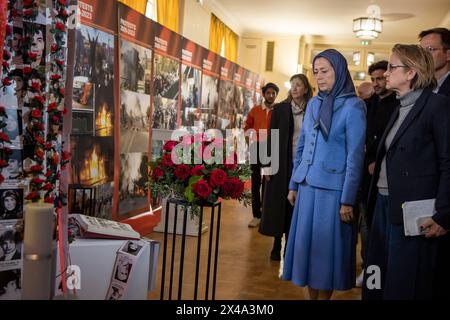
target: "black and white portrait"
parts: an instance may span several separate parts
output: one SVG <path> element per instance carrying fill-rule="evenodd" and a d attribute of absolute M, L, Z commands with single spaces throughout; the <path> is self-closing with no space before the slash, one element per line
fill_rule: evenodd
<path fill-rule="evenodd" d="M 122 255 L 118 259 L 114 279 L 120 281 L 124 283 L 127 283 L 129 278 L 132 266 L 132 261 L 128 258 Z"/>
<path fill-rule="evenodd" d="M 130 254 L 134 256 L 137 256 L 143 246 L 136 241 L 130 241 L 126 242 L 121 251 Z"/>
<path fill-rule="evenodd" d="M 5 121 L 6 126 L 0 130 L 9 136 L 11 143 L 15 146 L 20 146 L 20 140 L 22 132 L 22 125 L 21 116 L 22 112 L 21 110 L 5 108 L 6 116 L 1 120 Z"/>
<path fill-rule="evenodd" d="M 0 271 L 0 300 L 21 300 L 21 270 L 19 269 Z"/>
<path fill-rule="evenodd" d="M 8 166 L 2 169 L 2 174 L 6 181 L 7 180 L 17 180 L 21 178 L 23 170 L 22 165 L 22 150 L 18 149 L 13 149 L 11 154 L 9 156 L 8 162 Z"/>
<path fill-rule="evenodd" d="M 0 263 L 6 261 L 20 260 L 22 255 L 22 243 L 21 234 L 13 229 L 4 229 L 0 228 Z"/>
<path fill-rule="evenodd" d="M 21 219 L 23 218 L 23 189 L 2 189 L 0 192 L 0 220 L 4 220 Z"/>

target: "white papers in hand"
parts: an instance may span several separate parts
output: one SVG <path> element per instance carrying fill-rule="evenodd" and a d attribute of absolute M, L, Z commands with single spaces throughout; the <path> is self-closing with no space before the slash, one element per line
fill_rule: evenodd
<path fill-rule="evenodd" d="M 428 218 L 432 217 L 435 213 L 435 199 L 425 199 L 427 200 L 409 201 L 403 203 L 403 216 L 405 236 L 417 236 L 423 234 L 422 230 L 420 230 L 420 225 Z"/>

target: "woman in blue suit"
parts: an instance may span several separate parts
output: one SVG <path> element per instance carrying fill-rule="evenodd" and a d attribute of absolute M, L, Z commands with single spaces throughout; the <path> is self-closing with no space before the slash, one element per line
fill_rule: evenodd
<path fill-rule="evenodd" d="M 330 299 L 334 290 L 348 290 L 354 287 L 356 267 L 356 237 L 353 213 L 353 208 L 360 181 L 364 156 L 364 148 L 366 124 L 364 101 L 356 97 L 355 89 L 350 76 L 345 58 L 337 50 L 329 49 L 318 54 L 313 60 L 313 70 L 320 94 L 309 101 L 297 146 L 296 156 L 289 188 L 288 200 L 295 206 L 288 241 L 283 274 L 283 280 L 290 280 L 298 286 L 308 286 L 310 299 Z"/>

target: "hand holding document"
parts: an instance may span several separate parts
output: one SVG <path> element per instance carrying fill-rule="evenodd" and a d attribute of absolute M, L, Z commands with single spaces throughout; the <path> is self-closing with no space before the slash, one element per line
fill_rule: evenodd
<path fill-rule="evenodd" d="M 432 217 L 435 213 L 435 199 L 425 199 L 427 200 L 410 201 L 404 202 L 402 206 L 403 210 L 403 216 L 405 236 L 417 236 L 425 234 L 427 230 L 420 227 L 427 219 Z"/>

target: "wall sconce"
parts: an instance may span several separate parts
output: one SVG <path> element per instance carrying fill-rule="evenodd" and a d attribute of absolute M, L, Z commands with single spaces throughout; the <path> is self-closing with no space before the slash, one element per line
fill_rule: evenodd
<path fill-rule="evenodd" d="M 369 66 L 375 62 L 375 54 L 371 52 L 368 52 L 367 57 L 367 66 Z"/>
<path fill-rule="evenodd" d="M 361 55 L 359 51 L 355 51 L 357 52 L 353 52 L 353 61 L 356 66 L 360 65 L 361 57 Z"/>

